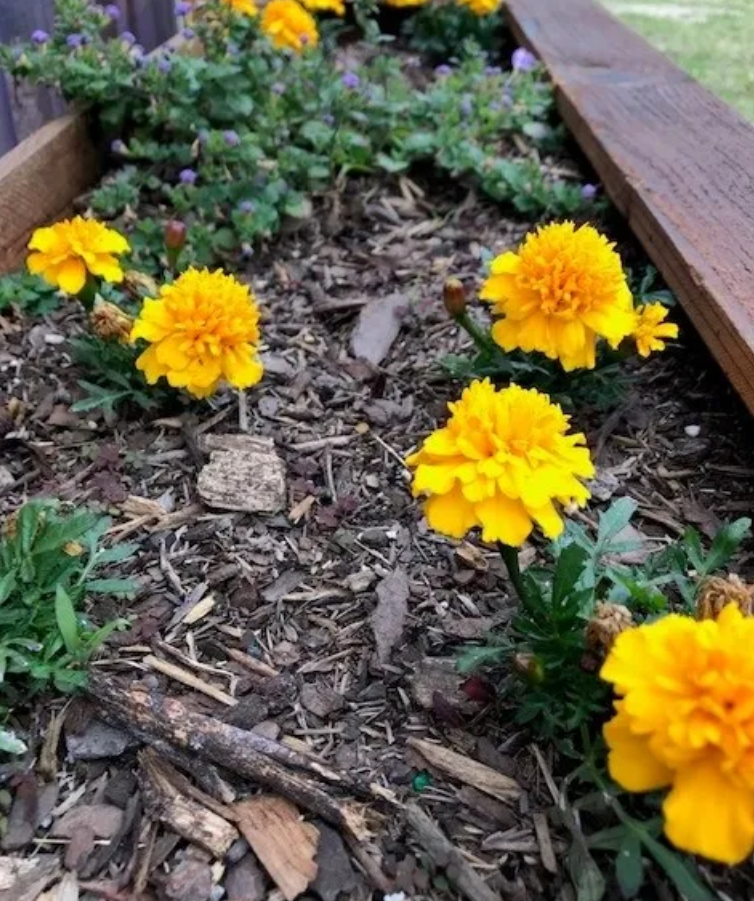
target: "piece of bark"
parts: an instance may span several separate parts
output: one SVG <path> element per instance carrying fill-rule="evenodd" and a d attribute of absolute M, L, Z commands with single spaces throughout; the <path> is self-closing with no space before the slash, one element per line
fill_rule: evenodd
<path fill-rule="evenodd" d="M 0 857 L 0 901 L 35 901 L 45 889 L 49 885 L 56 879 L 60 871 L 59 861 L 54 855 L 40 855 L 32 858 L 19 858 L 4 856 Z"/>
<path fill-rule="evenodd" d="M 124 687 L 100 673 L 93 673 L 88 683 L 89 694 L 98 701 L 101 715 L 128 728 L 148 743 L 165 742 L 196 754 L 278 793 L 357 838 L 364 839 L 371 835 L 364 818 L 363 807 L 351 798 L 341 799 L 325 792 L 322 782 L 367 797 L 392 800 L 389 793 L 376 786 L 366 786 L 347 774 L 337 772 L 316 760 L 256 734 L 191 711 L 178 700 L 159 696 L 136 686 Z"/>
<path fill-rule="evenodd" d="M 404 570 L 397 568 L 379 583 L 376 588 L 378 602 L 371 619 L 379 661 L 383 664 L 388 663 L 392 652 L 402 636 L 408 609 L 409 587 L 407 575 Z"/>
<path fill-rule="evenodd" d="M 16 783 L 13 803 L 8 819 L 7 830 L 0 845 L 6 851 L 20 850 L 31 842 L 39 826 L 51 813 L 57 801 L 58 795 L 58 783 L 39 784 L 31 772 L 21 777 Z"/>
<path fill-rule="evenodd" d="M 346 893 L 349 899 L 357 884 L 356 876 L 343 842 L 339 834 L 325 824 L 319 824 L 317 828 L 319 832 L 319 842 L 316 859 L 318 871 L 316 878 L 312 884 L 312 890 L 324 901 L 335 901 L 341 893 Z"/>
<path fill-rule="evenodd" d="M 317 878 L 318 868 L 315 860 L 320 832 L 311 824 L 303 821 L 297 808 L 284 798 L 276 796 L 259 796 L 234 804 L 239 828 L 259 860 L 287 900 L 292 901 L 305 890 Z"/>
<path fill-rule="evenodd" d="M 89 859 L 94 850 L 95 844 L 95 833 L 91 826 L 84 824 L 74 831 L 66 848 L 64 863 L 66 869 L 78 872 L 81 870 Z"/>
<path fill-rule="evenodd" d="M 139 754 L 139 779 L 144 797 L 145 807 L 150 816 L 158 820 L 189 841 L 205 849 L 216 858 L 222 859 L 239 836 L 235 827 L 219 815 L 193 799 L 181 793 L 175 785 L 175 776 L 179 775 L 167 762 L 162 760 L 154 751 L 147 749 Z"/>
<path fill-rule="evenodd" d="M 164 890 L 165 898 L 169 901 L 209 901 L 212 894 L 213 884 L 212 870 L 207 863 L 187 857 L 179 861 L 169 874 L 165 883 Z"/>
<path fill-rule="evenodd" d="M 414 804 L 408 804 L 405 809 L 406 822 L 437 867 L 443 870 L 447 878 L 470 901 L 501 901 L 501 896 L 490 888 L 484 881 L 468 864 L 461 853 L 445 836 L 439 828 L 421 808 Z"/>
<path fill-rule="evenodd" d="M 355 357 L 363 359 L 374 365 L 379 365 L 387 355 L 400 330 L 402 322 L 408 310 L 408 302 L 402 294 L 394 294 L 386 297 L 374 298 L 363 306 L 351 337 L 351 351 Z"/>
<path fill-rule="evenodd" d="M 202 693 L 227 706 L 233 707 L 238 704 L 238 700 L 215 686 L 208 683 L 188 670 L 150 654 L 143 658 L 143 663 L 153 669 L 184 685 Z"/>
<path fill-rule="evenodd" d="M 516 781 L 472 759 L 439 745 L 418 738 L 408 738 L 407 745 L 418 752 L 427 762 L 432 767 L 445 775 L 472 786 L 485 793 L 503 802 L 510 803 L 521 794 L 521 789 Z"/>
<path fill-rule="evenodd" d="M 214 508 L 255 513 L 277 513 L 285 507 L 286 495 L 285 466 L 275 449 L 273 441 L 246 435 L 206 436 L 205 445 L 210 452 L 210 459 L 199 474 L 197 485 L 198 494 L 207 505 Z"/>
<path fill-rule="evenodd" d="M 113 805 L 104 804 L 77 805 L 56 820 L 50 833 L 51 837 L 62 837 L 71 838 L 76 831 L 83 828 L 91 829 L 95 836 L 102 839 L 110 839 L 120 830 L 124 819 L 124 811 Z"/>

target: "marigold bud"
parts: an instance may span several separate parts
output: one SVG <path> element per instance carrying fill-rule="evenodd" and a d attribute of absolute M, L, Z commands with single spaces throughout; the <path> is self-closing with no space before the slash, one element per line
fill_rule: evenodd
<path fill-rule="evenodd" d="M 14 511 L 7 516 L 2 522 L 2 525 L 0 529 L 0 537 L 11 541 L 17 534 L 18 518 L 18 512 Z"/>
<path fill-rule="evenodd" d="M 696 599 L 696 605 L 695 615 L 698 620 L 711 619 L 716 619 L 727 604 L 735 604 L 745 616 L 752 616 L 752 604 L 754 600 L 754 586 L 750 586 L 743 582 L 737 575 L 732 574 L 725 577 L 709 577 L 703 581 Z"/>
<path fill-rule="evenodd" d="M 540 659 L 533 654 L 527 653 L 518 653 L 514 655 L 512 662 L 513 669 L 526 678 L 533 684 L 540 684 L 544 681 L 545 675 L 544 668 Z"/>
<path fill-rule="evenodd" d="M 186 224 L 179 220 L 169 220 L 166 224 L 164 230 L 164 242 L 167 249 L 173 251 L 178 251 L 182 250 L 186 243 L 187 229 Z"/>
<path fill-rule="evenodd" d="M 466 310 L 466 296 L 463 284 L 457 277 L 451 277 L 446 280 L 443 289 L 443 302 L 449 314 L 454 318 L 463 315 Z"/>
<path fill-rule="evenodd" d="M 589 650 L 605 655 L 609 652 L 619 635 L 634 625 L 631 611 L 623 605 L 606 602 L 597 602 L 595 613 L 587 625 L 586 636 L 586 645 Z"/>
<path fill-rule="evenodd" d="M 128 343 L 133 325 L 133 319 L 117 306 L 100 298 L 97 298 L 90 316 L 91 327 L 95 335 L 106 340 L 116 340 L 123 344 Z"/>

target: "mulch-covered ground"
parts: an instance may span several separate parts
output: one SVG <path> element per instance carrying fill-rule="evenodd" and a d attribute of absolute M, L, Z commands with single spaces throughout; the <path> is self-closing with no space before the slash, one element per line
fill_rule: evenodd
<path fill-rule="evenodd" d="M 410 494 L 403 458 L 444 416 L 445 404 L 460 390 L 437 374 L 439 357 L 467 346 L 439 301 L 443 280 L 451 273 L 478 285 L 482 247 L 499 252 L 517 243 L 527 228 L 472 195 L 405 180 L 355 182 L 323 201 L 314 219 L 249 260 L 248 275 L 263 308 L 265 379 L 248 397 L 249 433 L 272 439 L 286 471 L 286 510 L 273 516 L 211 511 L 195 489 L 208 435 L 239 431 L 235 395 L 155 417 L 139 415 L 110 424 L 69 410 L 79 391 L 65 341 L 84 326 L 74 303 L 40 322 L 0 318 L 0 514 L 8 513 L 29 497 L 52 496 L 101 509 L 113 516 L 112 540 L 138 544 L 128 568 L 141 587 L 132 602 L 93 609 L 93 619 L 128 614 L 134 626 L 114 638 L 92 668 L 98 681 L 154 699 L 178 698 L 187 710 L 277 741 L 359 781 L 383 787 L 429 812 L 470 866 L 507 899 L 573 898 L 564 859 L 569 840 L 553 813 L 562 768 L 547 747 L 534 747 L 505 709 L 462 692 L 453 664 L 459 648 L 509 620 L 513 603 L 498 556 L 475 540 L 456 544 L 428 531 Z M 95 703 L 78 698 L 39 703 L 28 715 L 46 766 L 35 775 L 22 764 L 0 768 L 0 817 L 9 812 L 2 846 L 31 861 L 32 876 L 54 884 L 67 867 L 64 898 L 195 900 L 282 898 L 267 872 L 300 866 L 301 844 L 278 808 L 261 864 L 232 824 L 202 842 L 195 807 L 180 838 L 173 794 L 188 798 L 186 783 L 163 778 L 166 761 L 199 782 L 200 792 L 191 802 L 227 824 L 234 802 L 261 791 L 229 765 L 213 768 L 192 751 L 145 759 L 131 728 L 104 726 Z M 754 488 L 750 420 L 685 321 L 680 346 L 640 366 L 625 403 L 610 416 L 586 414 L 584 423 L 599 469 L 598 500 L 630 495 L 640 503 L 635 526 L 655 539 L 679 534 L 690 523 L 705 533 L 750 510 Z M 380 883 L 364 874 L 364 853 L 371 853 L 393 890 L 414 899 L 456 897 L 457 864 L 420 841 L 389 802 L 374 796 L 363 806 L 372 838 L 359 849 L 314 817 L 320 835 L 319 874 L 305 897 L 367 899 Z M 352 343 L 368 305 L 371 346 L 384 339 L 386 355 L 378 365 L 356 358 Z M 166 673 L 166 662 L 199 682 L 191 688 Z M 422 741 L 457 754 L 440 764 Z M 231 847 L 222 860 L 206 849 L 214 843 Z M 672 898 L 659 880 L 650 891 Z"/>

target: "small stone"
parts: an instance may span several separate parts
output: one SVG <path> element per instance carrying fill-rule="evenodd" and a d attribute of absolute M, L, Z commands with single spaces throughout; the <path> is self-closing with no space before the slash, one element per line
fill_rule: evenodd
<path fill-rule="evenodd" d="M 67 869 L 73 871 L 80 871 L 93 852 L 95 845 L 95 834 L 91 827 L 83 825 L 73 833 L 66 848 L 64 863 Z"/>
<path fill-rule="evenodd" d="M 310 712 L 323 719 L 327 718 L 333 713 L 342 709 L 344 705 L 344 698 L 329 686 L 323 683 L 307 683 L 301 688 L 300 700 L 303 707 Z"/>
<path fill-rule="evenodd" d="M 227 896 L 227 901 L 263 901 L 266 897 L 265 877 L 257 862 L 255 857 L 250 851 L 241 860 L 229 867 L 225 878 L 224 885 Z"/>
<path fill-rule="evenodd" d="M 112 838 L 119 830 L 123 823 L 124 814 L 122 810 L 112 805 L 100 804 L 76 806 L 55 822 L 50 834 L 54 837 L 60 837 L 71 838 L 79 829 L 90 828 L 96 837 L 104 839 Z"/>
<path fill-rule="evenodd" d="M 389 539 L 384 529 L 380 528 L 368 528 L 361 533 L 360 538 L 363 543 L 376 548 L 385 547 L 389 545 Z"/>
<path fill-rule="evenodd" d="M 320 834 L 316 860 L 318 867 L 317 877 L 310 887 L 324 901 L 335 901 L 343 892 L 348 899 L 357 885 L 356 876 L 345 848 L 343 841 L 338 833 L 323 823 L 316 823 Z"/>
<path fill-rule="evenodd" d="M 691 438 L 695 438 L 699 437 L 702 428 L 698 425 L 688 425 L 683 429 L 686 435 Z"/>
<path fill-rule="evenodd" d="M 0 466 L 0 489 L 9 487 L 15 484 L 16 479 L 8 468 L 4 466 Z"/>
<path fill-rule="evenodd" d="M 246 697 L 242 698 L 236 707 L 231 709 L 225 720 L 230 724 L 243 729 L 248 730 L 265 720 L 269 714 L 269 706 L 264 699 L 252 694 Z"/>
<path fill-rule="evenodd" d="M 254 733 L 270 740 L 275 741 L 279 738 L 281 731 L 280 727 L 274 720 L 266 720 L 253 726 L 251 730 Z"/>
<path fill-rule="evenodd" d="M 169 901 L 210 901 L 213 888 L 212 871 L 208 864 L 196 860 L 187 858 L 180 861 L 169 874 L 165 883 L 164 890 L 165 898 Z"/>

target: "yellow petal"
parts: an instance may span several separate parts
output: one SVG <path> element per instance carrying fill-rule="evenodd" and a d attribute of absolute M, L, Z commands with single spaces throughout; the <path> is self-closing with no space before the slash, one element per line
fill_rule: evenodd
<path fill-rule="evenodd" d="M 59 286 L 66 293 L 72 295 L 77 295 L 85 287 L 87 276 L 87 271 L 83 261 L 77 258 L 71 258 L 60 265 L 57 275 Z"/>
<path fill-rule="evenodd" d="M 513 500 L 499 493 L 492 497 L 475 505 L 476 513 L 482 525 L 482 535 L 483 541 L 492 543 L 500 541 L 508 545 L 516 547 L 522 544 L 532 531 L 533 523 L 523 504 L 518 500 Z"/>
<path fill-rule="evenodd" d="M 729 865 L 741 864 L 754 850 L 754 793 L 743 785 L 735 783 L 721 770 L 720 762 L 710 758 L 684 768 L 677 773 L 673 787 L 663 805 L 665 820 L 665 832 L 669 840 L 678 848 Z"/>
<path fill-rule="evenodd" d="M 151 385 L 155 384 L 161 377 L 165 375 L 165 369 L 158 361 L 154 344 L 143 352 L 136 360 L 136 368 L 144 373 L 146 381 Z"/>
<path fill-rule="evenodd" d="M 666 786 L 672 781 L 673 773 L 651 752 L 648 737 L 634 734 L 631 730 L 631 719 L 620 710 L 617 715 L 604 726 L 603 733 L 609 748 L 608 765 L 611 778 L 628 791 L 637 792 L 649 791 Z"/>
<path fill-rule="evenodd" d="M 446 494 L 431 496 L 424 505 L 424 513 L 430 527 L 436 531 L 454 538 L 462 538 L 471 529 L 479 524 L 474 508 L 463 496 L 458 486 Z"/>

